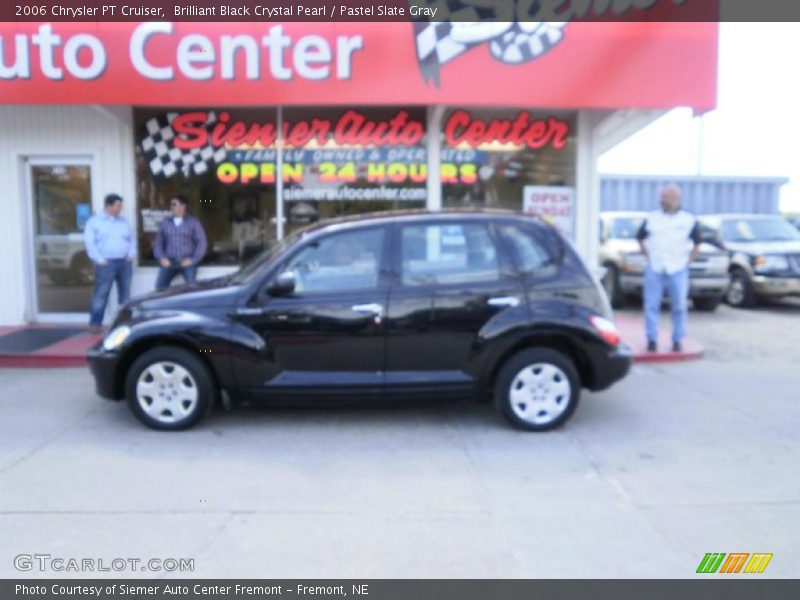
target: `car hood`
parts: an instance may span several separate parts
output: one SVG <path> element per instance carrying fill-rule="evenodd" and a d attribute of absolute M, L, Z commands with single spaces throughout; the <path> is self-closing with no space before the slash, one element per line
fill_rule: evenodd
<path fill-rule="evenodd" d="M 762 242 L 726 242 L 726 247 L 730 250 L 752 255 L 771 254 L 793 254 L 800 253 L 800 241 L 764 241 Z"/>
<path fill-rule="evenodd" d="M 233 303 L 241 288 L 237 285 L 232 285 L 228 276 L 213 279 L 197 281 L 193 283 L 169 288 L 160 292 L 154 292 L 131 300 L 126 307 L 131 310 L 158 311 L 163 310 L 190 310 L 203 307 L 212 307 L 227 306 Z"/>
<path fill-rule="evenodd" d="M 609 239 L 601 246 L 606 250 L 622 254 L 628 254 L 641 252 L 638 240 L 634 239 Z"/>
<path fill-rule="evenodd" d="M 628 254 L 641 253 L 641 249 L 638 240 L 632 239 L 610 239 L 603 244 L 603 248 L 621 254 Z M 724 254 L 724 252 L 711 244 L 701 242 L 699 250 L 702 255 Z"/>

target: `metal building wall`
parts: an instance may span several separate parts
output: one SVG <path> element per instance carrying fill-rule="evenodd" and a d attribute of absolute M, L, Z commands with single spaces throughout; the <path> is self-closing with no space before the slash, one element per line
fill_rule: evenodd
<path fill-rule="evenodd" d="M 779 201 L 780 187 L 789 181 L 785 178 L 685 176 L 675 177 L 659 176 L 601 175 L 601 210 L 652 210 L 658 206 L 658 199 L 661 188 L 671 182 L 680 186 L 683 192 L 682 201 L 683 207 L 696 214 L 741 212 L 746 213 L 775 214 L 779 212 Z"/>

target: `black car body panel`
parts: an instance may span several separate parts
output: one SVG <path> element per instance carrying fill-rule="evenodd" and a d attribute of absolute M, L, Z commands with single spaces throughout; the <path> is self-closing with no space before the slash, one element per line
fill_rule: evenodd
<path fill-rule="evenodd" d="M 603 389 L 626 375 L 632 361 L 629 349 L 611 344 L 591 325 L 590 316 L 611 317 L 608 301 L 571 246 L 546 225 L 515 213 L 481 211 L 433 213 L 418 211 L 375 215 L 317 225 L 297 235 L 280 250 L 260 259 L 240 275 L 188 285 L 136 299 L 125 306 L 114 325 L 131 327 L 129 335 L 120 346 L 109 351 L 99 342 L 87 356 L 101 396 L 122 399 L 126 370 L 141 352 L 155 345 L 177 345 L 195 351 L 208 365 L 220 389 L 225 390 L 233 401 L 295 402 L 300 401 L 339 401 L 356 397 L 382 398 L 420 396 L 486 395 L 502 362 L 519 350 L 534 346 L 545 346 L 560 350 L 574 361 L 584 388 Z M 269 288 L 283 269 L 304 252 L 312 253 L 346 234 L 368 231 L 377 276 L 361 289 L 300 290 L 284 295 L 270 295 Z M 467 283 L 426 282 L 427 257 L 419 255 L 420 230 L 427 236 L 439 226 L 445 234 L 452 227 L 479 237 L 488 249 L 467 258 L 478 266 L 489 257 L 499 274 L 497 278 Z M 511 229 L 535 236 L 549 257 L 541 268 L 527 271 L 510 235 Z M 423 272 L 417 280 L 403 281 L 401 271 L 413 263 Z M 411 226 L 418 228 L 402 243 Z"/>

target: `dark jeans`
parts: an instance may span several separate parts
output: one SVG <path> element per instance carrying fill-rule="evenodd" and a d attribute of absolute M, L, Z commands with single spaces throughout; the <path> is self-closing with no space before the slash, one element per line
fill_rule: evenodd
<path fill-rule="evenodd" d="M 193 263 L 191 266 L 185 267 L 180 266 L 180 260 L 176 259 L 170 259 L 170 267 L 160 267 L 156 282 L 156 290 L 160 291 L 169 287 L 173 279 L 180 273 L 187 284 L 196 281 L 197 269 L 197 265 Z"/>
<path fill-rule="evenodd" d="M 119 305 L 121 305 L 128 301 L 130 294 L 130 288 L 132 273 L 132 261 L 125 259 L 111 259 L 104 265 L 95 264 L 95 283 L 90 312 L 90 325 L 101 325 L 102 323 L 112 285 L 116 281 Z"/>

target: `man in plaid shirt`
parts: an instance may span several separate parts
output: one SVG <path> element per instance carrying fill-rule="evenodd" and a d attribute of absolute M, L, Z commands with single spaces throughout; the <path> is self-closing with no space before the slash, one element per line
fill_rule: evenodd
<path fill-rule="evenodd" d="M 161 265 L 156 282 L 156 291 L 168 288 L 176 275 L 181 274 L 186 283 L 196 281 L 197 267 L 206 252 L 207 245 L 205 232 L 199 220 L 187 213 L 187 199 L 181 195 L 175 195 L 170 202 L 172 216 L 165 219 L 161 224 L 153 247 L 154 255 Z"/>

